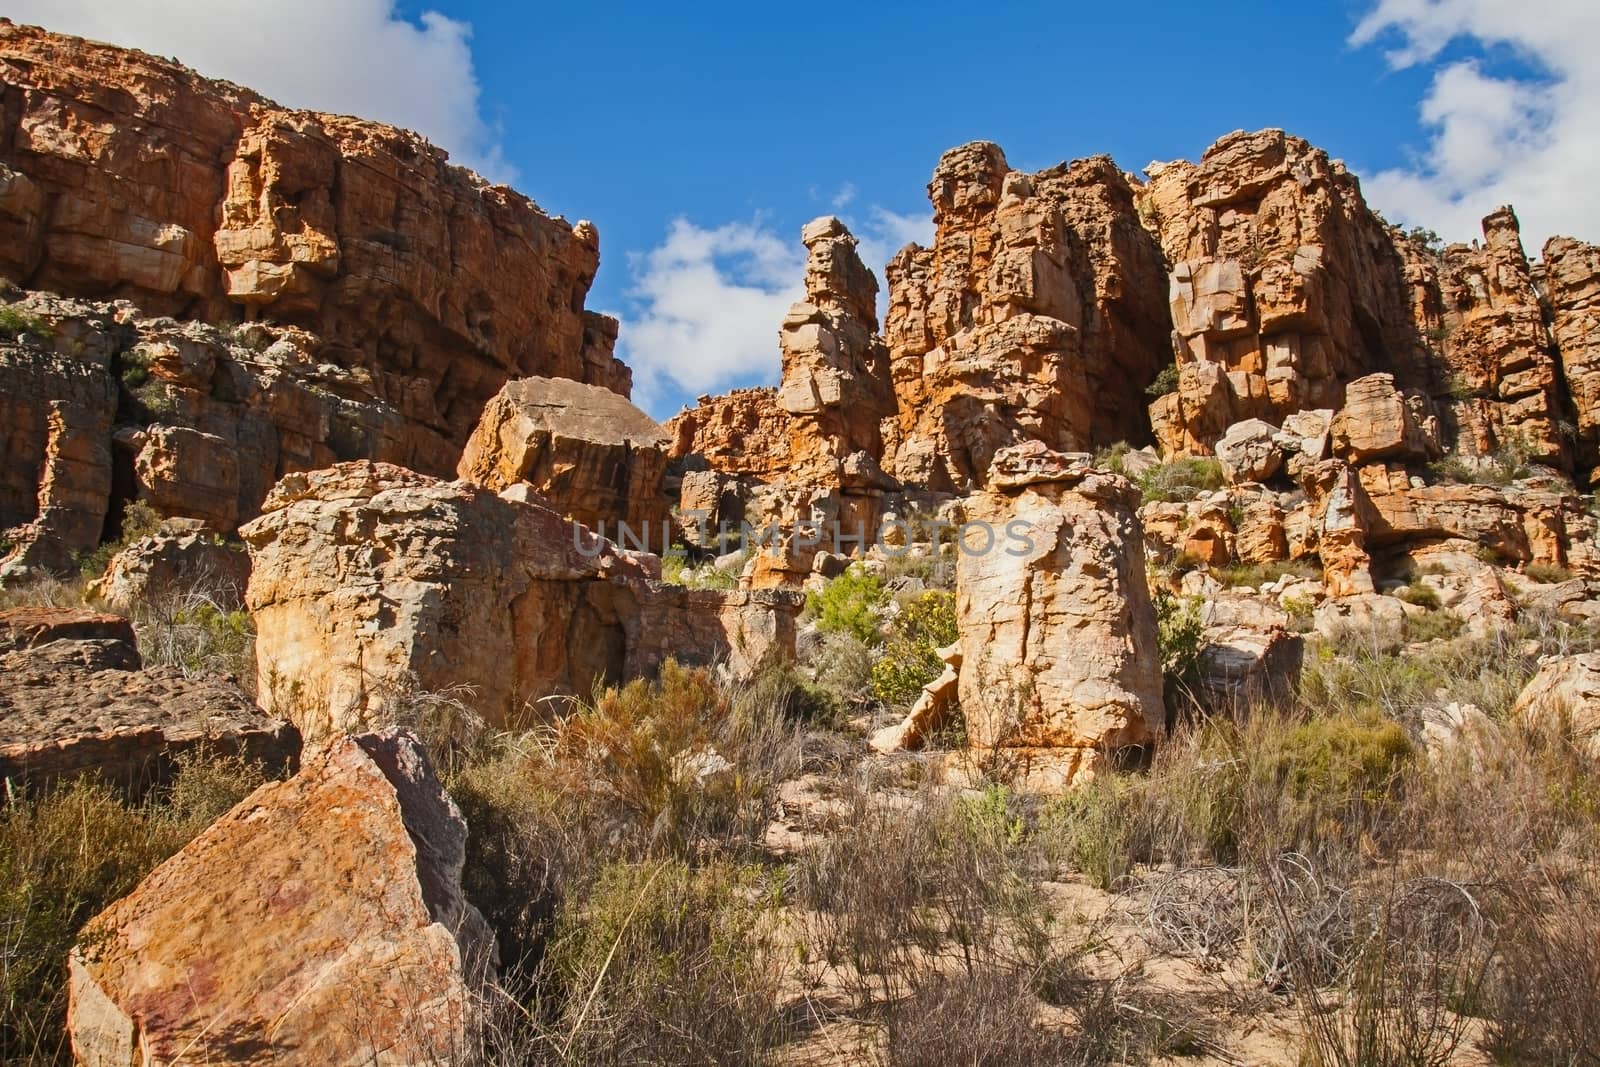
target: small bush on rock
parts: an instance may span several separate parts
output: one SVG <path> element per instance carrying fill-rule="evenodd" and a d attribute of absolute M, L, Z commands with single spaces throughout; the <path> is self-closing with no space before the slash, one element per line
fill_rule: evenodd
<path fill-rule="evenodd" d="M 845 632 L 866 644 L 876 646 L 884 642 L 880 628 L 880 617 L 888 602 L 882 580 L 859 565 L 852 565 L 843 574 L 829 582 L 825 589 L 808 595 L 807 612 L 815 617 L 817 628 L 824 633 Z"/>
<path fill-rule="evenodd" d="M 1203 493 L 1219 489 L 1226 483 L 1220 461 L 1210 457 L 1186 457 L 1153 467 L 1138 478 L 1143 502 L 1187 501 Z"/>

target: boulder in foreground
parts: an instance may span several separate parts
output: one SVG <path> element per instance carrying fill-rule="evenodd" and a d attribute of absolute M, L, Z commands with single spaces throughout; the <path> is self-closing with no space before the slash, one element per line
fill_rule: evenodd
<path fill-rule="evenodd" d="M 339 738 L 308 759 L 298 776 L 259 788 L 92 921 L 69 961 L 68 1029 L 77 1061 L 87 1067 L 130 1067 L 135 1064 L 413 1065 L 464 1062 L 472 1035 L 474 987 L 494 960 L 493 935 L 460 891 L 467 828 L 411 734 L 399 733 Z"/>

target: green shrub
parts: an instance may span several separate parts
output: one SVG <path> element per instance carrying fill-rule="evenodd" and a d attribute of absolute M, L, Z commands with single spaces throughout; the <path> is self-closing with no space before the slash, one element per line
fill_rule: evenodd
<path fill-rule="evenodd" d="M 163 518 L 147 501 L 137 500 L 127 504 L 122 515 L 118 537 L 79 557 L 78 562 L 80 571 L 85 578 L 96 579 L 104 575 L 115 555 L 135 541 L 155 533 L 163 523 Z"/>
<path fill-rule="evenodd" d="M 1163 588 L 1155 591 L 1154 604 L 1158 626 L 1157 643 L 1169 695 L 1192 687 L 1197 676 L 1203 643 L 1204 627 L 1196 600 L 1178 598 Z"/>
<path fill-rule="evenodd" d="M 1304 633 L 1311 631 L 1314 627 L 1315 601 L 1308 595 L 1285 596 L 1280 605 L 1289 617 L 1289 629 L 1295 632 Z"/>
<path fill-rule="evenodd" d="M 1408 640 L 1414 642 L 1427 642 L 1453 639 L 1461 634 L 1465 627 L 1467 621 L 1454 612 L 1445 610 L 1433 610 L 1421 615 L 1408 615 L 1405 621 L 1405 635 Z"/>
<path fill-rule="evenodd" d="M 1147 396 L 1153 399 L 1176 392 L 1180 383 L 1180 372 L 1177 363 L 1172 363 L 1163 367 L 1145 391 Z"/>
<path fill-rule="evenodd" d="M 1555 564 L 1539 563 L 1529 563 L 1524 567 L 1523 574 L 1529 579 L 1536 582 L 1551 584 L 1564 582 L 1570 580 L 1573 576 L 1573 572 L 1566 568 Z"/>
<path fill-rule="evenodd" d="M 0 336 L 13 340 L 25 333 L 46 340 L 53 336 L 54 331 L 50 324 L 40 317 L 13 305 L 0 306 Z"/>
<path fill-rule="evenodd" d="M 709 563 L 696 566 L 691 564 L 686 553 L 675 549 L 662 557 L 662 580 L 668 583 L 698 589 L 737 589 L 746 556 L 741 556 L 740 561 L 730 569 L 719 568 Z"/>
<path fill-rule="evenodd" d="M 1224 485 L 1225 479 L 1220 462 L 1213 457 L 1185 457 L 1154 467 L 1139 476 L 1138 482 L 1144 503 L 1190 500 L 1204 492 L 1214 491 Z"/>
<path fill-rule="evenodd" d="M 936 650 L 957 641 L 954 594 L 933 589 L 907 602 L 894 620 L 892 631 L 881 656 L 872 667 L 872 692 L 875 697 L 891 706 L 902 706 L 914 702 L 924 686 L 936 679 L 945 668 Z"/>
<path fill-rule="evenodd" d="M 850 634 L 866 644 L 874 647 L 882 643 L 884 637 L 880 631 L 880 616 L 888 603 L 881 579 L 858 564 L 853 564 L 843 574 L 829 582 L 823 590 L 808 594 L 807 612 L 815 617 L 818 630 L 824 633 L 842 632 Z"/>
<path fill-rule="evenodd" d="M 1052 803 L 1041 818 L 1041 830 L 1062 859 L 1075 870 L 1084 874 L 1098 887 L 1110 891 L 1132 870 L 1135 856 L 1135 787 L 1129 780 L 1117 775 L 1102 775 Z"/>
<path fill-rule="evenodd" d="M 1412 746 L 1402 726 L 1392 721 L 1365 723 L 1343 716 L 1310 720 L 1291 728 L 1275 756 L 1277 777 L 1289 795 L 1299 800 L 1353 797 L 1368 800 L 1382 799 L 1394 785 L 1397 773 L 1412 756 Z"/>
<path fill-rule="evenodd" d="M 1441 601 L 1438 592 L 1431 586 L 1417 579 L 1398 591 L 1395 596 L 1407 603 L 1433 611 L 1440 607 Z"/>
<path fill-rule="evenodd" d="M 1125 458 L 1132 449 L 1126 441 L 1120 441 L 1108 446 L 1104 447 L 1095 452 L 1092 461 L 1094 467 L 1126 476 Z"/>
<path fill-rule="evenodd" d="M 124 387 L 131 393 L 137 391 L 149 381 L 149 369 L 150 363 L 148 353 L 136 350 L 129 350 L 119 356 L 120 379 Z"/>
<path fill-rule="evenodd" d="M 1251 563 L 1213 569 L 1211 573 L 1222 585 L 1232 588 L 1257 588 L 1263 584 L 1274 582 L 1287 575 L 1306 579 L 1321 578 L 1321 569 L 1307 560 L 1283 560 L 1258 563 Z"/>

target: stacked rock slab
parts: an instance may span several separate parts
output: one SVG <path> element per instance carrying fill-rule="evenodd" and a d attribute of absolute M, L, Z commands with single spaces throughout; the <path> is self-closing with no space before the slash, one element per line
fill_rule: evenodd
<path fill-rule="evenodd" d="M 680 514 L 693 516 L 700 529 L 685 528 L 690 543 L 710 543 L 704 531 L 748 521 L 762 527 L 776 520 L 782 527 L 820 515 L 848 530 L 871 532 L 879 522 L 883 493 L 898 487 L 881 469 L 881 426 L 896 410 L 887 349 L 879 334 L 876 307 L 877 281 L 859 258 L 856 239 L 836 216 L 822 216 L 803 227 L 801 238 L 808 252 L 804 299 L 792 305 L 780 328 L 781 382 L 777 390 L 739 390 L 719 398 L 704 397 L 669 423 L 673 456 L 682 470 Z"/>
<path fill-rule="evenodd" d="M 259 788 L 87 925 L 88 936 L 70 958 L 67 1026 L 76 1062 L 91 1067 L 190 1062 L 239 1064 L 396 1065 L 464 1062 L 473 1045 L 476 1000 L 495 955 L 494 936 L 461 891 L 467 824 L 434 775 L 420 744 L 406 732 L 337 738 L 309 758 L 297 776 Z"/>
<path fill-rule="evenodd" d="M 998 146 L 978 141 L 944 153 L 929 186 L 936 230 L 933 247 L 907 246 L 889 264 L 890 303 L 886 326 L 897 405 L 896 418 L 885 428 L 886 468 L 903 482 L 938 490 L 968 491 L 981 485 L 995 452 L 1020 440 L 1038 440 L 1056 449 L 1078 449 L 1147 436 L 1137 398 L 1168 357 L 1167 330 L 1149 295 L 1159 290 L 1162 268 L 1159 250 L 1137 220 L 1131 186 L 1107 159 L 1096 158 L 1032 175 L 1011 170 Z"/>
<path fill-rule="evenodd" d="M 1402 261 L 1384 224 L 1366 208 L 1355 177 L 1321 151 L 1279 130 L 1229 134 L 1208 149 L 1199 162 L 1152 164 L 1139 198 L 1141 212 L 1158 235 L 1170 266 L 1170 306 L 1180 373 L 1179 387 L 1151 407 L 1151 422 L 1166 453 L 1204 454 L 1232 423 L 1259 417 L 1274 425 L 1298 410 L 1341 407 L 1344 383 L 1372 370 L 1392 370 L 1408 382 L 1422 375 L 1427 355 L 1414 326 Z"/>
<path fill-rule="evenodd" d="M 445 482 L 388 465 L 357 462 L 284 478 L 269 497 L 262 516 L 241 529 L 253 562 L 247 601 L 256 623 L 259 688 L 263 701 L 292 718 L 309 738 L 377 723 L 403 713 L 418 692 L 460 698 L 496 726 L 514 723 L 538 711 L 538 700 L 556 694 L 589 694 L 596 684 L 650 675 L 671 655 L 682 662 L 725 662 L 735 674 L 748 674 L 770 658 L 792 656 L 801 596 L 780 592 L 693 590 L 660 583 L 655 557 L 629 554 L 564 518 L 524 483 L 497 495 L 467 482 Z"/>
<path fill-rule="evenodd" d="M 1558 427 L 1561 408 L 1557 396 L 1559 370 L 1530 267 L 1521 242 L 1518 219 L 1510 207 L 1501 207 L 1483 219 L 1483 244 L 1451 245 L 1435 261 L 1439 302 L 1437 318 L 1425 307 L 1417 323 L 1438 345 L 1446 379 L 1440 406 L 1449 416 L 1452 451 L 1467 455 L 1485 455 L 1512 445 L 1531 457 L 1560 466 L 1568 465 L 1568 447 Z M 1413 260 L 1418 255 L 1413 241 L 1401 246 Z"/>
<path fill-rule="evenodd" d="M 668 437 L 662 427 L 624 398 L 603 389 L 570 380 L 535 377 L 509 382 L 488 404 L 464 450 L 457 472 L 461 478 L 496 492 L 524 481 L 566 517 L 615 538 L 619 522 L 641 536 L 656 535 L 648 543 L 658 545 L 667 519 L 667 502 L 660 489 L 667 462 Z"/>
<path fill-rule="evenodd" d="M 275 768 L 290 765 L 298 756 L 301 738 L 290 724 L 264 715 L 230 678 L 188 676 L 176 666 L 143 668 L 131 624 L 125 618 L 86 610 L 25 608 L 0 613 L 0 777 L 30 790 L 46 787 L 57 780 L 88 774 L 135 796 L 170 775 L 176 758 L 197 749 L 264 762 Z"/>
<path fill-rule="evenodd" d="M 957 617 L 960 639 L 960 701 L 972 746 L 1043 787 L 1066 785 L 1097 772 L 1129 751 L 1152 745 L 1163 732 L 1165 719 L 1155 617 L 1147 587 L 1136 489 L 1125 479 L 1031 442 L 1000 451 L 989 471 L 986 490 L 964 501 L 967 523 L 986 523 L 998 534 L 994 546 L 984 552 L 981 530 L 968 530 L 957 567 Z M 1028 543 L 1006 536 L 1014 523 Z"/>

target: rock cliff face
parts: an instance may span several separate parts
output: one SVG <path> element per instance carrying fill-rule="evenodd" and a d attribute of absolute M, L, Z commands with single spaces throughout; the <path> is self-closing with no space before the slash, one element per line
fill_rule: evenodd
<path fill-rule="evenodd" d="M 979 141 L 950 150 L 941 158 L 928 189 L 937 229 L 933 248 L 907 247 L 888 266 L 890 301 L 886 329 L 897 401 L 897 414 L 887 430 L 885 467 L 904 482 L 936 489 L 966 490 L 980 486 L 997 450 L 1027 438 L 1067 450 L 1147 437 L 1141 392 L 1170 358 L 1168 330 L 1156 295 L 1163 273 L 1160 251 L 1138 221 L 1132 186 L 1104 156 L 1029 175 L 1011 170 L 998 146 Z"/>
<path fill-rule="evenodd" d="M 627 393 L 629 376 L 604 347 L 607 327 L 590 328 L 582 302 L 598 265 L 598 236 L 592 225 L 551 219 L 527 198 L 449 164 L 445 153 L 410 132 L 357 119 L 284 109 L 241 87 L 202 78 L 172 61 L 7 23 L 0 28 L 0 269 L 21 285 L 72 295 L 128 298 L 149 312 L 219 322 L 263 318 L 304 327 L 320 337 L 319 361 L 368 372 L 379 395 L 404 415 L 460 445 L 485 401 L 509 377 L 537 374 L 575 378 Z"/>
<path fill-rule="evenodd" d="M 285 474 L 363 457 L 450 476 L 486 402 L 509 380 L 533 375 L 570 379 L 627 396 L 632 375 L 611 353 L 618 324 L 582 308 L 599 260 L 595 227 L 548 217 L 527 198 L 449 164 L 445 154 L 412 133 L 356 119 L 283 109 L 241 87 L 207 79 L 164 59 L 0 21 L 0 275 L 27 290 L 16 309 L 42 330 L 8 330 L 0 347 L 0 408 L 8 462 L 0 477 L 0 527 L 16 552 L 4 574 L 68 569 L 75 556 L 116 532 L 123 503 L 139 496 L 165 515 L 197 518 L 223 533 L 256 515 L 270 485 Z"/>

